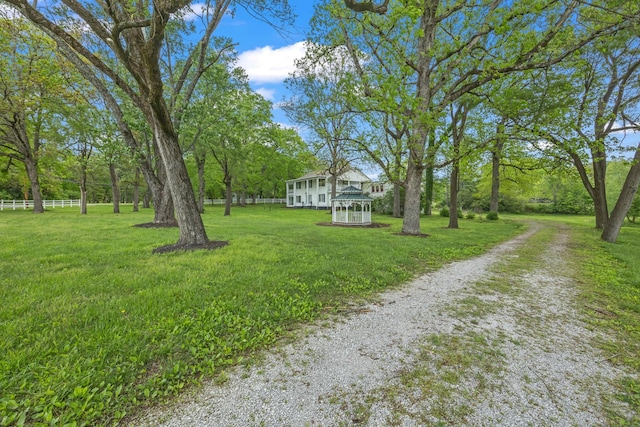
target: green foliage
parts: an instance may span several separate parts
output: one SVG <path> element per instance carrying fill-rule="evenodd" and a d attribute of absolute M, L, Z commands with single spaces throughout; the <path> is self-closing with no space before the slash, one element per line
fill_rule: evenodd
<path fill-rule="evenodd" d="M 486 214 L 486 219 L 490 221 L 497 221 L 499 218 L 498 212 L 491 211 Z"/>
<path fill-rule="evenodd" d="M 374 216 L 374 221 L 390 223 L 391 227 L 374 229 L 321 227 L 315 223 L 328 221 L 326 211 L 270 209 L 258 206 L 240 210 L 231 218 L 220 215 L 222 208 L 211 207 L 203 217 L 210 236 L 231 242 L 219 250 L 152 255 L 152 248 L 177 240 L 178 229 L 131 228 L 133 224 L 149 222 L 153 216 L 150 210 L 112 215 L 110 206 L 95 206 L 83 217 L 74 210 L 57 209 L 38 217 L 22 211 L 0 211 L 0 285 L 3 289 L 0 305 L 1 332 L 0 349 L 0 425 L 114 425 L 137 406 L 164 399 L 203 379 L 224 375 L 224 370 L 272 344 L 298 323 L 310 321 L 353 297 L 364 297 L 449 261 L 479 254 L 488 247 L 515 234 L 519 225 L 505 221 L 498 224 L 475 222 L 461 230 L 447 230 L 445 220 L 438 217 L 423 218 L 423 227 L 433 235 L 425 240 L 395 235 L 401 228 L 401 219 Z"/>
<path fill-rule="evenodd" d="M 467 218 L 465 219 L 471 219 L 469 220 L 475 219 L 476 214 L 472 212 L 468 212 L 465 217 Z"/>
<path fill-rule="evenodd" d="M 450 214 L 449 208 L 445 207 L 442 207 L 439 212 L 439 216 L 443 217 L 447 217 L 448 218 Z"/>
<path fill-rule="evenodd" d="M 636 194 L 631 205 L 628 213 L 627 214 L 627 220 L 633 223 L 636 223 L 636 219 L 640 216 L 640 194 L 636 192 Z"/>

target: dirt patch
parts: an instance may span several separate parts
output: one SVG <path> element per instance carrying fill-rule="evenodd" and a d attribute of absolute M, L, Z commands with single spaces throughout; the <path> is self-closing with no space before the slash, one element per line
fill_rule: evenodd
<path fill-rule="evenodd" d="M 335 224 L 331 222 L 318 222 L 320 223 L 316 223 L 316 225 L 323 226 L 343 227 L 350 228 L 383 228 L 391 226 L 389 225 L 391 224 L 379 223 L 373 223 L 366 225 L 362 225 L 356 224 L 352 225 L 346 224 Z"/>
<path fill-rule="evenodd" d="M 423 238 L 428 237 L 431 235 L 423 233 L 415 234 L 400 232 L 396 232 L 398 233 L 393 233 L 394 235 L 403 236 L 414 237 L 418 237 Z"/>
<path fill-rule="evenodd" d="M 178 223 L 177 222 L 157 223 L 153 222 L 149 222 L 149 223 L 136 224 L 131 227 L 146 228 L 174 228 L 178 227 Z"/>
<path fill-rule="evenodd" d="M 227 241 L 211 241 L 201 244 L 197 244 L 187 245 L 177 244 L 162 246 L 155 249 L 153 251 L 154 254 L 161 253 L 167 253 L 181 251 L 213 250 L 227 246 L 230 243 Z"/>

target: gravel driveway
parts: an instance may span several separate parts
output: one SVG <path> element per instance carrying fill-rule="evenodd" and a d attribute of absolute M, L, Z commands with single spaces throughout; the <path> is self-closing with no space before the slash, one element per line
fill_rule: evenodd
<path fill-rule="evenodd" d="M 400 288 L 382 294 L 376 303 L 354 309 L 351 314 L 336 319 L 328 325 L 308 327 L 294 343 L 276 349 L 251 367 L 241 367 L 231 373 L 224 384 L 207 384 L 194 395 L 185 397 L 169 407 L 153 409 L 131 425 L 168 426 L 416 426 L 421 425 L 516 426 L 573 426 L 606 425 L 603 405 L 620 405 L 612 400 L 612 382 L 622 375 L 592 344 L 595 335 L 579 319 L 575 306 L 576 291 L 563 259 L 568 237 L 559 227 L 536 257 L 542 268 L 524 272 L 509 266 L 519 258 L 515 251 L 545 229 L 533 223 L 528 231 L 476 258 L 451 264 L 420 277 Z"/>

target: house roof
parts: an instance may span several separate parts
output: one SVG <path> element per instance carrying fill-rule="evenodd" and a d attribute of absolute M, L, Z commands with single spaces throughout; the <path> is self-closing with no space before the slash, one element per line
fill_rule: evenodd
<path fill-rule="evenodd" d="M 371 180 L 363 173 L 359 169 L 355 168 L 351 168 L 338 175 L 338 180 L 344 180 L 364 182 L 370 182 Z M 298 178 L 287 180 L 287 182 L 291 181 L 295 181 L 316 178 L 323 178 L 327 179 L 332 175 L 326 170 L 321 170 L 317 171 L 313 171 L 309 172 L 302 176 Z"/>

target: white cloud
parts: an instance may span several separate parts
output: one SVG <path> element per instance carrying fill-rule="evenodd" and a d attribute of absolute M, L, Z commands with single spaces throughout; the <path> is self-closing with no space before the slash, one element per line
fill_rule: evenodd
<path fill-rule="evenodd" d="M 263 88 L 259 88 L 254 91 L 257 93 L 267 100 L 273 101 L 276 91 L 273 89 Z"/>
<path fill-rule="evenodd" d="M 294 61 L 304 56 L 306 49 L 305 42 L 298 42 L 294 44 L 275 49 L 270 46 L 263 47 L 241 53 L 237 65 L 245 69 L 251 81 L 255 83 L 274 83 L 283 81 L 289 74 L 295 70 L 295 66 Z"/>

